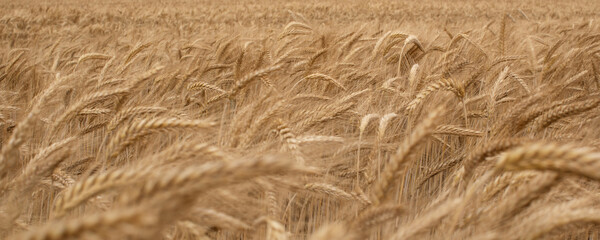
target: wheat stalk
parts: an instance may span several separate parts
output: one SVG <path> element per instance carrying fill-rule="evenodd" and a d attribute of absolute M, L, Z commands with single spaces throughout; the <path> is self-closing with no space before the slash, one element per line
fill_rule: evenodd
<path fill-rule="evenodd" d="M 496 168 L 510 170 L 523 170 L 527 169 L 544 170 L 550 170 L 558 172 L 562 172 L 571 173 L 597 180 L 600 179 L 597 169 L 600 162 L 599 154 L 588 148 L 579 148 L 566 144 L 560 145 L 552 143 L 535 143 L 513 149 L 502 156 L 496 164 Z"/>
<path fill-rule="evenodd" d="M 155 118 L 151 119 L 142 119 L 118 131 L 108 144 L 107 151 L 110 160 L 111 159 L 117 157 L 125 148 L 132 144 L 138 139 L 143 136 L 152 133 L 150 131 L 159 130 L 193 128 L 206 129 L 215 126 L 215 123 L 202 120 L 185 120 L 173 118 Z"/>

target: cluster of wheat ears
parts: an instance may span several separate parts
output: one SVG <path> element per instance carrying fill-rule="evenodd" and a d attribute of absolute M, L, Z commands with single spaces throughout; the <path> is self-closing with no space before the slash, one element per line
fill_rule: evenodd
<path fill-rule="evenodd" d="M 430 24 L 420 31 L 417 24 L 394 28 L 383 16 L 378 24 L 352 22 L 340 27 L 320 23 L 330 13 L 365 19 L 375 13 L 319 6 L 307 10 L 287 11 L 283 3 L 262 13 L 215 13 L 200 21 L 189 20 L 199 13 L 180 13 L 156 2 L 153 9 L 137 10 L 137 4 L 120 10 L 113 8 L 64 9 L 60 6 L 7 5 L 0 20 L 0 239 L 315 239 L 481 239 L 596 238 L 600 219 L 600 23 L 551 12 L 513 8 L 472 25 L 459 18 L 453 28 Z M 278 20 L 267 24 L 265 18 L 278 11 Z M 386 15 L 395 8 L 377 5 Z M 260 25 L 257 29 L 242 24 Z M 217 34 L 227 28 L 231 33 Z"/>

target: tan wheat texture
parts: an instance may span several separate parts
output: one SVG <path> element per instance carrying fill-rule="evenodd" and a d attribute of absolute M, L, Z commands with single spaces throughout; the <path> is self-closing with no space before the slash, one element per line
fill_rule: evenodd
<path fill-rule="evenodd" d="M 600 1 L 517 1 L 435 0 L 413 1 L 334 1 L 234 0 L 212 1 L 0 0 L 0 239 L 58 240 L 63 239 L 235 239 L 299 240 L 466 239 L 600 239 Z"/>

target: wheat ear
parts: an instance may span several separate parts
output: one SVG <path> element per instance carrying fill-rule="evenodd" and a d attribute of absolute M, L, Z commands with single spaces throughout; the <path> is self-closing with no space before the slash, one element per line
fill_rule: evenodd
<path fill-rule="evenodd" d="M 437 120 L 440 115 L 440 109 L 431 112 L 415 129 L 403 142 L 391 158 L 378 182 L 374 186 L 373 196 L 371 201 L 376 205 L 380 204 L 384 199 L 385 195 L 392 184 L 391 184 L 403 167 L 407 165 L 409 161 L 409 156 L 415 152 L 417 147 L 418 147 L 425 141 L 427 136 L 431 135 L 434 129 L 437 124 Z"/>

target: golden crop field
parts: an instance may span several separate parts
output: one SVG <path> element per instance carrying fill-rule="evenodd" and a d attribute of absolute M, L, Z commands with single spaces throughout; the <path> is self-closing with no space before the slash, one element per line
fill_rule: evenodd
<path fill-rule="evenodd" d="M 555 1 L 527 0 L 492 1 L 390 0 L 359 1 L 209 0 L 192 1 L 0 0 L 0 239 L 58 240 L 63 239 L 291 239 L 331 240 L 392 239 L 600 239 L 600 0 Z"/>

